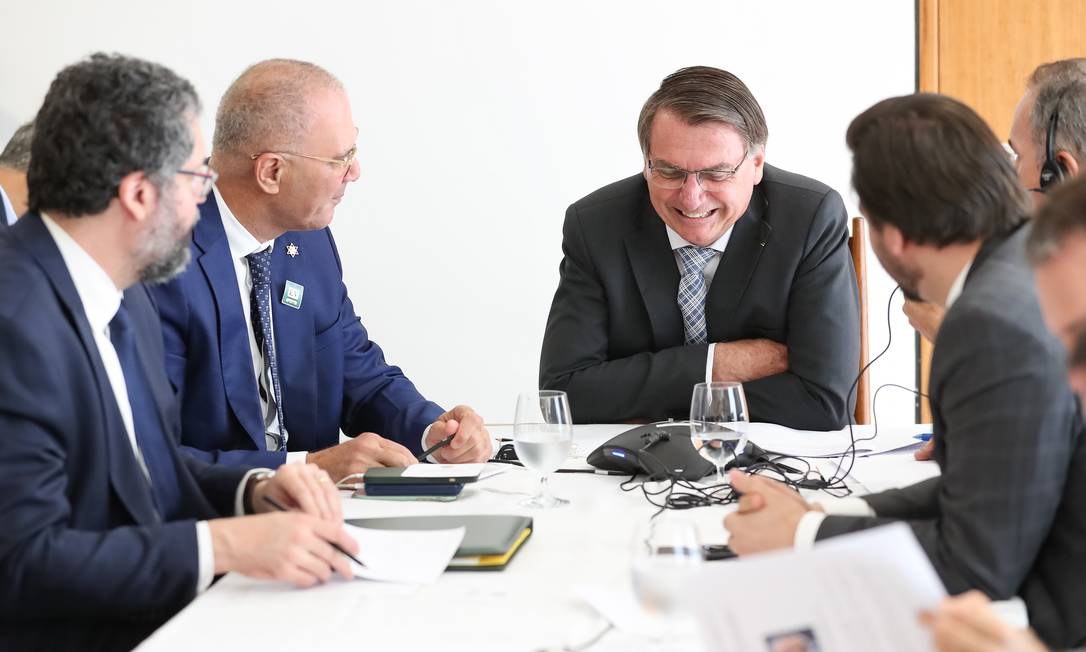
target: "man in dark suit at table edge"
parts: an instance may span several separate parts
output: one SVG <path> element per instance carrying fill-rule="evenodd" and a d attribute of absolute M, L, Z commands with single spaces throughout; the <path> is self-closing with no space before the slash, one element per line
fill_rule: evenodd
<path fill-rule="evenodd" d="M 979 116 L 966 105 L 946 96 L 921 94 L 883 100 L 855 118 L 846 139 L 853 154 L 853 183 L 871 227 L 872 249 L 909 297 L 932 301 L 948 310 L 935 342 L 929 393 L 940 476 L 906 487 L 811 506 L 794 491 L 768 478 L 731 473 L 732 486 L 743 493 L 738 510 L 725 518 L 732 548 L 742 555 L 782 547 L 807 548 L 817 540 L 898 521 L 907 521 L 950 594 L 977 589 L 998 600 L 1021 596 L 1034 629 L 1052 646 L 1078 645 L 1086 641 L 1081 572 L 1086 566 L 1086 551 L 1081 536 L 1086 518 L 1086 501 L 1069 507 L 1063 497 L 1086 477 L 1086 439 L 1066 377 L 1065 352 L 1045 326 L 1024 247 L 1030 232 L 1028 199 L 1001 144 Z"/>

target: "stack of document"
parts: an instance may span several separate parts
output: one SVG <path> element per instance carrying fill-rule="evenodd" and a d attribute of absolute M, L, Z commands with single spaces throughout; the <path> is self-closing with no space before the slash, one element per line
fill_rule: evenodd
<path fill-rule="evenodd" d="M 900 523 L 820 542 L 810 551 L 769 553 L 709 565 L 687 594 L 687 608 L 696 614 L 706 650 L 720 652 L 786 649 L 845 652 L 914 651 L 932 649 L 929 631 L 918 623 L 919 613 L 937 608 L 946 591 L 909 527 Z"/>
<path fill-rule="evenodd" d="M 532 533 L 533 522 L 531 518 L 517 515 L 445 515 L 431 516 L 350 519 L 347 524 L 371 531 L 386 531 L 401 536 L 408 532 L 419 535 L 430 534 L 433 530 L 442 531 L 458 530 L 464 533 L 453 552 L 445 561 L 449 570 L 500 570 L 504 568 Z"/>
<path fill-rule="evenodd" d="M 345 524 L 346 531 L 359 543 L 359 552 L 356 556 L 365 566 L 351 563 L 355 577 L 372 580 L 414 584 L 424 584 L 433 582 L 442 574 L 464 538 L 465 527 L 419 532 L 394 531 L 361 527 Z"/>

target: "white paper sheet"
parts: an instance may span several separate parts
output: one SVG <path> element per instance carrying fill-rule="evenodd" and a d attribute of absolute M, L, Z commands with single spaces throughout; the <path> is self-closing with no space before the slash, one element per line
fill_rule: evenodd
<path fill-rule="evenodd" d="M 882 455 L 857 458 L 850 473 L 853 480 L 861 484 L 869 493 L 875 493 L 889 489 L 907 486 L 940 475 L 940 469 L 934 461 L 918 461 L 912 458 L 912 452 L 901 452 Z"/>
<path fill-rule="evenodd" d="M 772 652 L 777 649 L 796 649 L 811 652 L 911 652 L 931 649 L 930 633 L 917 622 L 919 612 L 936 608 L 946 591 L 908 526 L 901 523 L 823 541 L 810 551 L 773 553 L 708 565 L 702 581 L 691 587 L 688 609 L 696 612 L 706 650 L 717 652 Z"/>
<path fill-rule="evenodd" d="M 769 423 L 750 423 L 748 432 L 750 440 L 766 450 L 801 457 L 830 457 L 839 456 L 846 453 L 851 442 L 848 429 L 827 432 L 795 430 Z M 882 425 L 873 439 L 856 442 L 856 452 L 858 456 L 878 454 L 918 445 L 919 441 L 914 437 L 919 433 L 932 431 L 930 425 L 918 424 L 898 426 Z M 854 426 L 853 434 L 857 440 L 864 439 L 872 435 L 874 429 L 870 426 Z"/>
<path fill-rule="evenodd" d="M 483 470 L 485 463 L 462 464 L 439 464 L 419 463 L 405 468 L 401 477 L 410 478 L 441 478 L 445 477 L 468 478 L 476 478 Z"/>
<path fill-rule="evenodd" d="M 367 529 L 345 524 L 345 529 L 359 543 L 358 559 L 364 563 L 365 568 L 351 562 L 355 577 L 380 581 L 416 584 L 432 583 L 443 573 L 463 539 L 465 528 L 420 531 Z"/>

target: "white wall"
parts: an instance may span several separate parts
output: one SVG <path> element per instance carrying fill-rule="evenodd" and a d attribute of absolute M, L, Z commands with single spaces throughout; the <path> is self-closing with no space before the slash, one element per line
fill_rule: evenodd
<path fill-rule="evenodd" d="M 665 75 L 684 65 L 705 64 L 729 69 L 747 82 L 765 109 L 770 130 L 768 160 L 777 166 L 818 178 L 839 190 L 856 215 L 844 132 L 851 118 L 876 100 L 914 90 L 914 4 L 911 0 L 654 2 L 623 0 L 536 2 L 409 0 L 378 3 L 323 0 L 246 2 L 191 0 L 180 3 L 110 0 L 92 3 L 43 0 L 34 3 L 4 2 L 0 12 L 6 35 L 0 46 L 0 139 L 32 116 L 56 70 L 95 50 L 117 51 L 162 62 L 193 80 L 205 103 L 204 128 L 210 134 L 215 105 L 228 84 L 247 64 L 273 55 L 313 60 L 339 76 L 348 88 L 358 126 L 362 176 L 340 205 L 333 227 L 344 260 L 346 280 L 356 306 L 372 335 L 428 396 L 444 404 L 469 401 L 493 422 L 510 419 L 516 390 L 535 386 L 540 343 L 560 261 L 560 231 L 565 206 L 600 186 L 639 171 L 641 162 L 634 128 L 640 106 Z M 874 368 L 873 381 L 913 385 L 913 332 L 894 306 L 894 349 Z M 886 342 L 885 303 L 892 285 L 871 255 L 871 350 L 878 353 Z M 889 389 L 880 397 L 879 414 L 886 420 L 913 420 L 913 398 Z"/>

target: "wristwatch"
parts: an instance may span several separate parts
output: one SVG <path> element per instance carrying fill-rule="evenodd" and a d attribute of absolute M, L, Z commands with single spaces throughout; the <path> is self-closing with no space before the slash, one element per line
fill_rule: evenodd
<path fill-rule="evenodd" d="M 243 505 L 247 514 L 252 514 L 256 512 L 255 507 L 252 503 L 252 494 L 256 485 L 261 481 L 272 478 L 276 474 L 274 470 L 265 469 L 258 470 L 250 475 L 247 480 L 243 495 Z"/>

